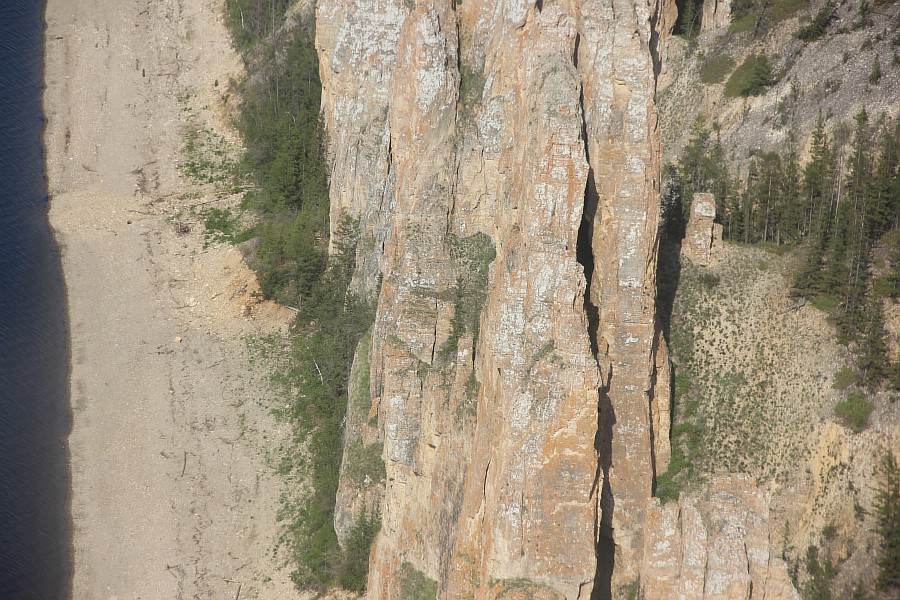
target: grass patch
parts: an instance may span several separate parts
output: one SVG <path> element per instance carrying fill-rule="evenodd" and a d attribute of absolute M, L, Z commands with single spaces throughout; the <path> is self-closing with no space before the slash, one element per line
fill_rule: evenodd
<path fill-rule="evenodd" d="M 200 184 L 216 184 L 233 190 L 237 174 L 237 163 L 233 160 L 226 141 L 224 137 L 206 128 L 195 129 L 191 128 L 185 135 L 185 143 L 183 149 L 184 160 L 179 164 L 179 168 L 183 175 L 194 182 Z M 190 96 L 184 96 L 184 103 L 189 100 Z M 191 110 L 185 106 L 186 111 Z"/>
<path fill-rule="evenodd" d="M 828 312 L 838 307 L 841 302 L 840 298 L 830 295 L 819 295 L 810 299 L 810 303 L 819 310 L 824 312 Z"/>
<path fill-rule="evenodd" d="M 543 591 L 544 593 L 549 589 L 545 585 L 538 583 L 526 578 L 511 578 L 507 579 L 496 579 L 491 581 L 495 600 L 509 597 L 508 594 L 524 600 L 532 600 Z"/>
<path fill-rule="evenodd" d="M 855 370 L 845 367 L 843 367 L 834 374 L 833 383 L 833 388 L 842 391 L 859 383 L 859 377 Z"/>
<path fill-rule="evenodd" d="M 403 562 L 400 568 L 398 575 L 401 591 L 401 597 L 405 600 L 434 600 L 437 596 L 437 584 L 435 580 L 429 578 L 423 573 L 419 571 L 408 562 Z"/>
<path fill-rule="evenodd" d="M 775 83 L 768 58 L 763 54 L 748 56 L 744 61 L 731 75 L 725 85 L 724 93 L 726 97 L 745 97 L 763 94 L 766 88 Z"/>
<path fill-rule="evenodd" d="M 769 3 L 768 7 L 771 20 L 776 23 L 792 17 L 808 6 L 808 0 L 775 0 Z"/>
<path fill-rule="evenodd" d="M 835 413 L 845 425 L 857 432 L 859 432 L 866 428 L 868 421 L 870 415 L 874 409 L 874 404 L 870 401 L 868 401 L 862 392 L 854 392 L 849 394 L 847 399 L 837 404 L 835 408 Z"/>
<path fill-rule="evenodd" d="M 690 376 L 685 372 L 675 372 L 674 383 L 674 404 L 677 422 L 672 426 L 670 443 L 672 448 L 670 460 L 666 473 L 657 474 L 655 494 L 663 503 L 678 499 L 684 483 L 694 478 L 694 465 L 690 457 L 699 452 L 700 442 L 704 430 L 697 423 L 698 419 L 699 401 L 691 393 L 693 386 Z"/>
<path fill-rule="evenodd" d="M 240 220 L 231 213 L 230 209 L 211 208 L 198 213 L 204 224 L 204 248 L 217 243 L 237 243 L 243 240 L 243 232 L 240 226 Z"/>
<path fill-rule="evenodd" d="M 356 444 L 348 447 L 345 469 L 345 475 L 359 487 L 368 487 L 375 483 L 384 481 L 386 474 L 383 458 L 383 443 L 374 443 L 369 445 Z"/>
<path fill-rule="evenodd" d="M 733 22 L 729 26 L 729 32 L 735 34 L 750 32 L 756 27 L 756 15 L 752 13 L 748 13 Z"/>
<path fill-rule="evenodd" d="M 726 54 L 721 55 L 708 59 L 700 69 L 699 74 L 701 82 L 705 84 L 715 84 L 722 83 L 735 67 L 734 60 Z"/>

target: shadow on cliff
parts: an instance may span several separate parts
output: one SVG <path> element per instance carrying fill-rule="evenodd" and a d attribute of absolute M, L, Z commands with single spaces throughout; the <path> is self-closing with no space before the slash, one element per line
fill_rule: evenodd
<path fill-rule="evenodd" d="M 592 494 L 598 493 L 597 486 L 601 481 L 599 522 L 595 523 L 597 540 L 596 553 L 597 564 L 591 600 L 611 600 L 611 584 L 614 565 L 615 547 L 611 522 L 615 502 L 608 476 L 611 464 L 613 427 L 615 423 L 615 415 L 608 392 L 612 371 L 608 372 L 599 391 L 597 432 L 593 441 L 599 464 Z M 585 192 L 583 217 L 578 233 L 576 252 L 577 259 L 584 269 L 586 284 L 583 306 L 587 320 L 591 351 L 601 369 L 598 340 L 599 312 L 591 297 L 591 292 L 594 270 L 593 227 L 599 200 L 596 188 L 593 169 L 588 174 Z"/>
<path fill-rule="evenodd" d="M 657 291 L 656 300 L 657 322 L 664 336 L 666 343 L 670 344 L 670 326 L 676 293 L 679 285 L 681 272 L 681 248 L 686 226 L 683 209 L 679 198 L 667 199 L 664 193 L 662 212 L 659 227 L 659 237 L 657 271 Z"/>

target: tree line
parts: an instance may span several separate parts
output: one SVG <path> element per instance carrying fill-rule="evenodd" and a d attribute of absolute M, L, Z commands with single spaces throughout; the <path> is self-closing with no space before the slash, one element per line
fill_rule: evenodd
<path fill-rule="evenodd" d="M 711 127 L 701 118 L 696 121 L 680 161 L 664 168 L 664 215 L 668 215 L 666 235 L 682 235 L 694 192 L 713 192 L 717 203 L 717 219 L 723 226 L 724 239 L 750 244 L 799 245 L 802 257 L 794 278 L 793 295 L 808 299 L 832 314 L 840 342 L 854 348 L 861 381 L 871 389 L 886 381 L 896 389 L 900 389 L 900 364 L 889 361 L 882 300 L 900 295 L 900 120 L 873 119 L 862 109 L 851 124 L 839 124 L 829 129 L 821 115 L 809 143 L 808 158 L 802 163 L 795 145 L 782 152 L 755 152 L 743 174 L 734 173 L 729 169 L 717 126 Z"/>

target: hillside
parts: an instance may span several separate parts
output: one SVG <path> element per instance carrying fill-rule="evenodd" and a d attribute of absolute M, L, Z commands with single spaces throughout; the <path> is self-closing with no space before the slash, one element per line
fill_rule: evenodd
<path fill-rule="evenodd" d="M 900 61 L 894 57 L 900 53 L 900 1 L 849 2 L 837 2 L 778 0 L 765 3 L 765 10 L 755 8 L 734 22 L 731 18 L 731 2 L 706 1 L 720 7 L 710 26 L 700 25 L 701 32 L 690 40 L 674 35 L 667 44 L 664 69 L 658 90 L 664 161 L 676 161 L 688 139 L 691 126 L 699 114 L 718 124 L 728 160 L 743 168 L 753 152 L 784 151 L 793 143 L 803 154 L 820 113 L 830 125 L 849 122 L 864 107 L 874 121 L 883 114 L 896 117 L 900 108 Z M 730 77 L 749 56 L 767 56 L 774 81 L 757 96 L 728 96 L 726 89 Z M 797 36 L 821 11 L 829 16 L 819 38 L 805 42 Z M 881 69 L 879 78 L 872 77 L 876 56 Z"/>

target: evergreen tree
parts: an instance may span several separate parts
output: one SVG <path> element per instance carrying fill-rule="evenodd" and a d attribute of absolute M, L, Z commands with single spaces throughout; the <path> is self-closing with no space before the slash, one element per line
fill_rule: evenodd
<path fill-rule="evenodd" d="M 875 499 L 875 510 L 877 518 L 878 529 L 881 539 L 880 550 L 878 561 L 879 572 L 877 583 L 880 590 L 900 592 L 900 469 L 892 452 L 888 450 L 879 468 L 879 479 Z"/>
<path fill-rule="evenodd" d="M 832 175 L 834 156 L 825 129 L 824 120 L 820 111 L 816 128 L 813 133 L 809 161 L 803 169 L 802 186 L 805 212 L 804 227 L 804 234 L 811 236 L 819 244 L 826 231 L 830 218 L 830 202 L 832 186 Z"/>
<path fill-rule="evenodd" d="M 697 0 L 685 0 L 683 6 L 683 10 L 679 16 L 676 33 L 682 34 L 688 38 L 693 38 L 699 31 L 699 27 L 701 16 L 700 7 L 702 3 L 698 5 Z"/>
<path fill-rule="evenodd" d="M 869 212 L 869 226 L 875 237 L 880 236 L 892 227 L 897 227 L 897 216 L 900 209 L 900 119 L 892 126 L 883 127 L 883 132 L 878 145 L 878 157 L 870 187 L 870 194 L 871 204 Z"/>
<path fill-rule="evenodd" d="M 806 207 L 804 206 L 800 183 L 798 159 L 796 153 L 790 151 L 782 162 L 781 177 L 779 188 L 779 202 L 778 217 L 775 240 L 777 244 L 788 243 L 797 243 L 802 239 L 805 233 L 804 226 Z"/>
<path fill-rule="evenodd" d="M 874 389 L 885 377 L 888 365 L 886 335 L 884 324 L 884 317 L 881 298 L 872 297 L 868 299 L 868 304 L 864 317 L 862 336 L 858 365 L 862 382 L 867 385 L 870 389 Z"/>
<path fill-rule="evenodd" d="M 878 83 L 882 76 L 882 72 L 880 63 L 878 55 L 876 54 L 872 69 L 869 75 L 869 83 L 873 85 Z"/>
<path fill-rule="evenodd" d="M 823 268 L 825 251 L 828 239 L 824 234 L 814 240 L 808 247 L 804 257 L 804 262 L 795 279 L 794 290 L 794 295 L 806 298 L 813 297 L 825 292 Z"/>
<path fill-rule="evenodd" d="M 900 239 L 895 238 L 895 242 L 892 249 L 889 258 L 890 263 L 886 277 L 886 287 L 887 294 L 890 298 L 895 299 L 900 298 Z"/>
<path fill-rule="evenodd" d="M 681 183 L 682 205 L 686 222 L 690 212 L 690 206 L 694 193 L 704 191 L 707 185 L 709 167 L 708 163 L 707 148 L 710 137 L 710 132 L 703 117 L 699 115 L 691 127 L 691 136 L 685 148 L 679 167 Z"/>

